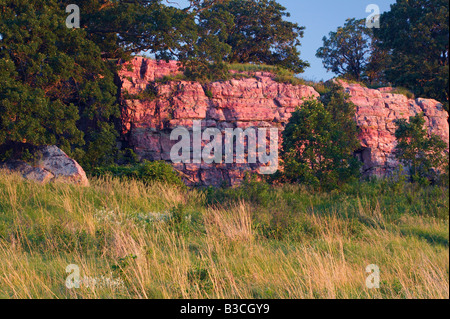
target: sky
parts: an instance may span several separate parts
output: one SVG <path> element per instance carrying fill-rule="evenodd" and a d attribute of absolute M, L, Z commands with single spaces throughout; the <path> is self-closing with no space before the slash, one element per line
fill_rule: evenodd
<path fill-rule="evenodd" d="M 304 36 L 301 40 L 301 58 L 309 62 L 311 66 L 306 69 L 304 73 L 299 76 L 305 79 L 317 81 L 322 80 L 327 80 L 335 76 L 332 72 L 327 72 L 322 63 L 321 59 L 316 58 L 315 54 L 318 48 L 322 46 L 322 37 L 327 36 L 330 31 L 335 31 L 339 26 L 343 26 L 347 18 L 356 18 L 360 19 L 368 17 L 370 13 L 366 13 L 366 7 L 371 4 L 379 5 L 380 13 L 390 10 L 390 5 L 396 2 L 395 0 L 277 0 L 277 2 L 284 6 L 291 15 L 287 20 L 294 22 L 306 27 Z M 172 5 L 177 6 L 176 3 L 182 8 L 186 7 L 187 0 L 171 0 Z"/>

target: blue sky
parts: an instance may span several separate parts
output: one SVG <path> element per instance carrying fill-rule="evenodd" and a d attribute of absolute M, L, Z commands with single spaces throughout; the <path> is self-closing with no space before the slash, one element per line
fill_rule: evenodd
<path fill-rule="evenodd" d="M 327 80 L 333 77 L 333 73 L 327 72 L 322 63 L 321 59 L 316 58 L 315 54 L 318 48 L 322 46 L 322 38 L 327 35 L 331 31 L 335 31 L 337 27 L 344 25 L 347 18 L 364 18 L 368 17 L 370 13 L 366 13 L 366 7 L 370 4 L 375 4 L 379 6 L 381 12 L 390 11 L 390 5 L 396 2 L 395 0 L 297 0 L 278 0 L 291 14 L 290 20 L 298 23 L 306 28 L 304 37 L 301 41 L 302 45 L 300 49 L 302 59 L 306 60 L 312 65 L 300 77 L 312 80 Z"/>
<path fill-rule="evenodd" d="M 322 38 L 327 35 L 331 31 L 335 31 L 338 26 L 342 26 L 347 18 L 365 18 L 370 14 L 366 12 L 366 7 L 370 4 L 375 4 L 379 6 L 381 12 L 390 10 L 390 5 L 396 2 L 395 0 L 277 0 L 277 2 L 283 5 L 291 15 L 289 20 L 306 27 L 304 38 L 301 40 L 302 46 L 300 47 L 302 59 L 307 61 L 312 65 L 300 76 L 306 79 L 319 81 L 320 80 L 328 80 L 335 75 L 326 71 L 322 64 L 321 60 L 316 58 L 315 54 L 318 48 L 322 46 Z M 171 3 L 179 3 L 180 7 L 186 7 L 187 0 L 171 0 Z"/>

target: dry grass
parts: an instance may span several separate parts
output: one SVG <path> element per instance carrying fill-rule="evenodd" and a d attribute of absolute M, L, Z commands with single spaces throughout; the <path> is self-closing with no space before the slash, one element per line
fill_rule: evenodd
<path fill-rule="evenodd" d="M 0 173 L 0 298 L 449 298 L 449 274 L 448 219 L 406 214 L 394 220 L 389 219 L 389 208 L 377 201 L 376 205 L 363 198 L 347 202 L 325 215 L 313 198 L 306 208 L 295 212 L 308 226 L 297 240 L 271 238 L 260 231 L 262 208 L 244 200 L 228 205 L 206 205 L 205 193 L 198 191 L 188 191 L 157 184 L 147 187 L 135 181 L 121 182 L 111 179 L 93 179 L 89 189 L 62 184 L 40 185 L 22 180 L 19 176 Z M 69 289 L 64 285 L 68 274 L 64 271 L 70 263 L 80 267 L 82 277 L 99 278 L 103 276 L 120 281 L 120 285 L 97 286 Z M 366 276 L 365 269 L 368 264 L 377 264 L 381 270 L 381 288 L 372 290 L 365 287 Z M 362 222 L 355 228 L 351 219 L 342 217 L 343 207 L 347 207 L 345 215 L 353 208 Z M 442 202 L 443 210 L 448 209 L 448 193 Z M 183 207 L 183 211 L 177 213 L 176 207 Z"/>

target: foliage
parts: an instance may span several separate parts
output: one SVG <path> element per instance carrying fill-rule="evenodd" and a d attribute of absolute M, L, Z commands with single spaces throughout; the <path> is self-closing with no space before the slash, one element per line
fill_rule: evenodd
<path fill-rule="evenodd" d="M 189 26 L 188 36 L 189 40 L 179 51 L 178 56 L 184 67 L 185 74 L 190 80 L 207 81 L 229 78 L 227 63 L 244 63 L 265 64 L 275 66 L 292 71 L 294 73 L 301 73 L 309 64 L 300 59 L 300 53 L 297 48 L 300 44 L 299 40 L 303 35 L 304 28 L 283 19 L 290 14 L 285 12 L 285 8 L 273 0 L 242 1 L 238 0 L 227 0 L 223 1 L 200 1 L 194 5 L 191 14 L 197 23 Z"/>
<path fill-rule="evenodd" d="M 214 17 L 225 12 L 229 14 L 233 23 L 227 31 L 221 35 L 224 39 L 224 42 L 231 47 L 231 51 L 225 60 L 231 63 L 259 63 L 279 66 L 297 73 L 302 73 L 305 67 L 310 65 L 299 58 L 300 53 L 297 48 L 300 44 L 299 39 L 303 37 L 304 27 L 300 27 L 298 24 L 286 21 L 285 18 L 290 16 L 285 7 L 273 0 L 263 0 L 251 1 L 233 0 L 221 2 L 211 8 L 210 13 Z"/>
<path fill-rule="evenodd" d="M 385 72 L 388 80 L 397 86 L 402 86 L 411 90 L 418 96 L 435 99 L 444 103 L 448 111 L 449 87 L 449 82 L 448 78 L 449 70 L 449 2 L 445 0 L 399 0 L 391 6 L 391 10 L 382 14 L 381 19 L 382 27 L 374 31 L 377 41 L 377 45 L 383 50 L 389 50 L 392 54 L 392 61 L 388 64 Z"/>
<path fill-rule="evenodd" d="M 365 26 L 365 20 L 347 19 L 346 23 L 343 27 L 339 27 L 336 32 L 330 32 L 328 37 L 323 37 L 323 46 L 317 50 L 316 56 L 322 59 L 324 67 L 328 70 L 336 74 L 355 81 L 379 82 L 383 80 L 382 71 L 388 57 L 387 53 L 379 49 L 374 43 L 372 31 Z"/>
<path fill-rule="evenodd" d="M 226 202 L 238 202 L 242 200 L 258 205 L 267 206 L 269 199 L 268 197 L 270 186 L 268 183 L 262 182 L 257 180 L 255 176 L 252 176 L 247 174 L 244 179 L 241 185 L 236 188 L 232 188 L 226 187 L 218 189 L 213 187 L 207 187 L 206 192 L 207 203 L 210 205 L 217 205 L 222 204 Z"/>
<path fill-rule="evenodd" d="M 239 61 L 265 63 L 301 72 L 307 64 L 300 60 L 296 47 L 304 29 L 283 19 L 288 16 L 283 7 L 273 1 L 248 1 L 190 0 L 189 7 L 182 9 L 165 4 L 160 0 L 123 0 L 113 1 L 85 0 L 75 1 L 82 13 L 80 29 L 68 29 L 65 24 L 67 3 L 59 0 L 42 1 L 0 0 L 1 19 L 0 24 L 0 144 L 26 143 L 34 145 L 54 144 L 60 147 L 88 170 L 95 166 L 112 164 L 120 154 L 116 147 L 120 129 L 120 113 L 115 74 L 120 61 L 127 60 L 134 54 L 145 52 L 153 55 L 158 59 L 177 59 L 184 64 L 185 78 L 206 81 L 229 78 L 227 61 L 233 61 L 239 57 Z M 142 96 L 147 99 L 153 98 L 153 91 L 145 91 Z M 254 37 L 266 37 L 265 41 L 255 41 Z M 243 14 L 252 13 L 249 19 L 244 19 Z M 285 75 L 281 80 L 290 80 L 294 78 Z M 251 55 L 246 58 L 241 55 L 251 51 Z M 242 26 L 248 33 L 240 32 Z"/>
<path fill-rule="evenodd" d="M 157 92 L 155 87 L 151 85 L 150 85 L 140 92 L 136 94 L 129 94 L 125 89 L 122 95 L 125 100 L 134 99 L 147 101 L 151 101 L 157 98 Z M 170 81 L 167 77 L 164 80 Z M 163 82 L 163 79 L 159 80 Z"/>
<path fill-rule="evenodd" d="M 290 181 L 321 187 L 326 189 L 335 188 L 339 185 L 358 176 L 360 164 L 353 154 L 359 148 L 358 131 L 354 120 L 355 106 L 346 100 L 346 96 L 340 87 L 334 84 L 328 93 L 323 96 L 321 102 L 313 99 L 304 102 L 301 107 L 294 112 L 283 133 L 283 148 L 281 154 L 284 165 L 283 177 Z"/>
<path fill-rule="evenodd" d="M 80 6 L 80 11 L 83 12 L 81 28 L 86 31 L 90 39 L 101 47 L 102 57 L 108 59 L 128 59 L 130 55 L 144 52 L 155 55 L 157 59 L 165 60 L 177 57 L 177 52 L 183 49 L 183 37 L 188 41 L 195 23 L 188 11 L 164 4 L 162 0 L 120 0 L 114 1 L 82 0 L 74 2 Z"/>
<path fill-rule="evenodd" d="M 425 121 L 423 114 L 419 114 L 410 118 L 408 123 L 405 119 L 396 120 L 396 124 L 397 128 L 395 134 L 398 143 L 395 150 L 395 154 L 398 160 L 409 167 L 409 174 L 412 180 L 421 184 L 426 184 L 431 180 L 437 180 L 443 167 L 447 160 L 445 153 L 447 145 L 441 138 L 433 134 L 428 137 L 426 128 L 424 127 Z"/>
<path fill-rule="evenodd" d="M 281 69 L 279 67 L 265 64 L 247 63 L 230 63 L 229 66 L 230 71 L 243 72 L 269 72 L 275 74 Z"/>
<path fill-rule="evenodd" d="M 36 145 L 55 144 L 61 147 L 65 152 L 79 160 L 82 165 L 89 166 L 107 161 L 107 157 L 114 152 L 115 143 L 118 135 L 112 120 L 120 115 L 115 96 L 117 89 L 113 81 L 113 69 L 109 63 L 101 58 L 101 51 L 98 45 L 89 39 L 85 31 L 68 29 L 65 24 L 64 6 L 57 0 L 43 1 L 1 0 L 0 5 L 1 16 L 0 25 L 0 144 L 26 143 Z"/>
<path fill-rule="evenodd" d="M 283 68 L 283 67 L 264 64 L 242 63 L 234 63 L 227 65 L 230 71 L 240 72 L 232 75 L 235 78 L 240 76 L 244 74 L 242 73 L 265 72 L 271 73 L 274 75 L 273 80 L 280 83 L 288 83 L 294 85 L 302 85 L 307 83 L 300 78 L 296 77 L 293 71 Z"/>
<path fill-rule="evenodd" d="M 178 173 L 174 170 L 172 166 L 163 161 L 144 161 L 144 162 L 132 165 L 113 165 L 95 168 L 93 171 L 93 176 L 102 176 L 109 175 L 114 177 L 134 179 L 142 181 L 146 183 L 160 182 L 178 186 L 183 187 L 185 186 Z"/>

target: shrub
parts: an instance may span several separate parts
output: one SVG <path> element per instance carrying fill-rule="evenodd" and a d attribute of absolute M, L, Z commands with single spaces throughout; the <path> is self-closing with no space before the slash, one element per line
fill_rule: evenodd
<path fill-rule="evenodd" d="M 290 70 L 277 66 L 261 64 L 253 64 L 247 63 L 243 64 L 235 63 L 228 66 L 229 70 L 237 72 L 251 72 L 249 73 L 258 72 L 266 72 L 274 74 L 273 80 L 280 83 L 288 83 L 294 85 L 304 85 L 305 81 L 302 79 L 296 77 L 294 72 Z M 235 78 L 240 77 L 243 75 L 238 73 L 232 76 Z"/>
<path fill-rule="evenodd" d="M 174 81 L 184 81 L 188 80 L 186 76 L 184 74 L 180 73 L 178 74 L 170 75 L 166 75 L 161 78 L 157 79 L 155 79 L 155 83 L 166 83 Z"/>
<path fill-rule="evenodd" d="M 131 94 L 126 91 L 123 94 L 124 99 L 127 100 L 131 100 L 135 99 L 140 100 L 151 101 L 157 98 L 157 92 L 155 87 L 153 86 L 147 86 L 145 89 L 140 92 L 136 94 Z"/>
<path fill-rule="evenodd" d="M 353 117 L 355 113 L 355 106 L 346 100 L 346 96 L 341 88 L 335 84 L 330 84 L 330 92 L 322 96 L 322 102 L 312 99 L 305 101 L 301 108 L 296 110 L 293 114 L 283 133 L 283 148 L 281 154 L 284 165 L 283 179 L 293 182 L 311 185 L 317 188 L 332 189 L 359 176 L 359 170 L 360 164 L 353 154 L 358 148 L 360 144 L 357 138 L 358 132 Z"/>
<path fill-rule="evenodd" d="M 161 182 L 182 187 L 185 186 L 178 173 L 174 170 L 172 166 L 163 161 L 144 161 L 144 162 L 133 165 L 120 166 L 115 164 L 108 166 L 95 168 L 92 175 L 99 176 L 108 175 L 121 178 L 132 178 L 145 182 L 143 183 Z"/>
<path fill-rule="evenodd" d="M 206 202 L 211 205 L 223 205 L 229 203 L 236 203 L 241 201 L 245 201 L 253 203 L 257 205 L 266 206 L 271 200 L 269 195 L 270 185 L 265 181 L 258 181 L 253 174 L 253 177 L 247 174 L 240 186 L 235 188 L 217 188 L 209 187 L 206 191 Z"/>
<path fill-rule="evenodd" d="M 11 142 L 6 144 L 0 145 L 0 163 L 9 161 L 10 160 L 20 160 L 32 164 L 36 162 L 40 156 L 38 151 L 38 147 L 30 144 L 24 143 L 19 143 Z"/>
<path fill-rule="evenodd" d="M 326 94 L 330 92 L 330 87 L 325 83 L 321 81 L 322 82 L 313 83 L 312 85 L 313 87 L 321 96 Z"/>
<path fill-rule="evenodd" d="M 447 144 L 441 138 L 436 135 L 432 134 L 428 136 L 426 128 L 424 127 L 425 121 L 423 114 L 419 114 L 410 118 L 408 123 L 405 119 L 400 119 L 395 121 L 397 128 L 395 134 L 398 143 L 394 151 L 397 159 L 403 164 L 409 168 L 409 174 L 412 181 L 421 184 L 427 184 L 431 181 L 437 181 L 446 163 L 446 153 Z"/>

